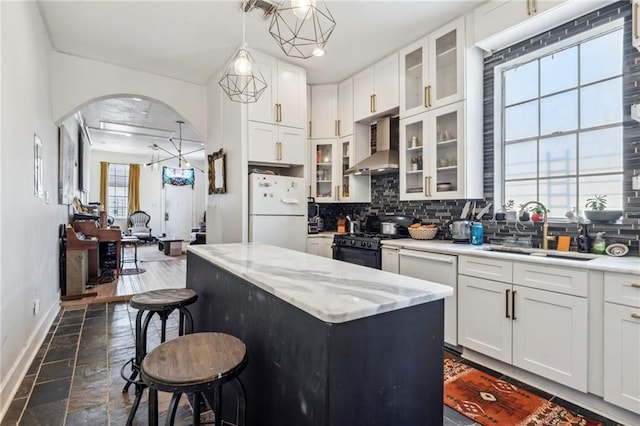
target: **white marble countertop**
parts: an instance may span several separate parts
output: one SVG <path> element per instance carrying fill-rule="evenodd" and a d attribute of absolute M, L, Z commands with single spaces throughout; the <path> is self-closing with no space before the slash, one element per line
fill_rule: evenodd
<path fill-rule="evenodd" d="M 340 323 L 441 299 L 453 294 L 453 289 L 448 286 L 344 262 L 264 244 L 238 244 L 189 245 L 188 251 L 201 257 L 289 303 L 325 322 Z"/>
<path fill-rule="evenodd" d="M 486 250 L 491 246 L 487 244 L 478 246 L 469 244 L 455 244 L 450 241 L 434 240 L 417 240 L 407 239 L 382 240 L 383 247 L 392 247 L 451 254 L 480 256 L 489 258 L 510 260 L 551 265 L 573 267 L 611 272 L 640 274 L 640 257 L 634 256 L 615 257 L 606 255 L 599 255 L 593 260 L 577 260 L 553 257 L 541 257 L 512 253 Z"/>

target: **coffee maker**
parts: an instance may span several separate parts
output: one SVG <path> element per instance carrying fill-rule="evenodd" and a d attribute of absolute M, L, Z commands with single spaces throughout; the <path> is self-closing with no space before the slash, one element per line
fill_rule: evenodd
<path fill-rule="evenodd" d="M 324 220 L 319 215 L 319 205 L 315 203 L 315 199 L 312 197 L 308 197 L 308 234 L 316 234 L 324 231 Z"/>

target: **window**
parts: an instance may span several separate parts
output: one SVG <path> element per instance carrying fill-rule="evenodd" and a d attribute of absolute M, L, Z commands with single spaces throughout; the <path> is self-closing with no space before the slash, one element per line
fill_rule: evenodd
<path fill-rule="evenodd" d="M 118 219 L 126 219 L 128 215 L 128 194 L 129 172 L 129 165 L 115 164 L 109 164 L 108 181 L 108 209 L 110 215 Z"/>
<path fill-rule="evenodd" d="M 621 22 L 603 27 L 557 43 L 551 46 L 497 67 L 495 71 L 496 123 L 501 123 L 501 129 L 496 125 L 496 191 L 496 201 L 514 199 L 516 206 L 531 200 L 539 200 L 551 210 L 550 216 L 561 217 L 571 208 L 583 209 L 587 199 L 596 194 L 607 194 L 608 208 L 622 209 L 623 173 L 623 84 L 622 80 L 623 60 L 623 32 Z"/>

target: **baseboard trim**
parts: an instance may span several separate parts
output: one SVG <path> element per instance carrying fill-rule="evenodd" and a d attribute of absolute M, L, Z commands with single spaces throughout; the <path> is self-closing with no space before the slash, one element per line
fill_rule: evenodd
<path fill-rule="evenodd" d="M 0 425 L 11 404 L 12 400 L 37 354 L 54 320 L 60 309 L 59 303 L 54 303 L 42 318 L 38 325 L 34 330 L 24 348 L 20 354 L 16 359 L 8 374 L 5 376 L 0 384 Z"/>
<path fill-rule="evenodd" d="M 621 424 L 636 425 L 640 425 L 640 415 L 634 413 L 604 401 L 601 397 L 591 394 L 578 391 L 521 369 L 494 359 L 469 349 L 465 348 L 463 351 L 462 357 L 485 367 L 503 374 L 556 396 L 564 400 L 612 420 Z"/>

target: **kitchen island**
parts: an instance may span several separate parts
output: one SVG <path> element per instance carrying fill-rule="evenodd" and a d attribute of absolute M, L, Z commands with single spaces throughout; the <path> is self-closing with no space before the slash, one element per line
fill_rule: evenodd
<path fill-rule="evenodd" d="M 247 425 L 425 425 L 442 423 L 443 361 L 443 298 L 453 294 L 450 287 L 272 246 L 259 244 L 222 244 L 189 247 L 187 262 L 187 287 L 196 290 L 200 298 L 192 308 L 196 331 L 221 331 L 237 336 L 247 344 L 248 364 L 240 376 L 247 391 Z"/>

